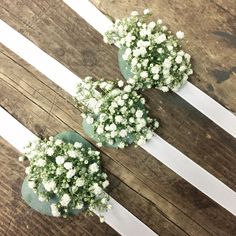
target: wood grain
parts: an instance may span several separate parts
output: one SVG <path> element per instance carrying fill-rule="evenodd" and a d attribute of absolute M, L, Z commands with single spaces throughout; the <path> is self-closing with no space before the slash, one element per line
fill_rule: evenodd
<path fill-rule="evenodd" d="M 0 197 L 0 235 L 11 236 L 19 235 L 20 236 L 29 236 L 33 235 L 37 236 L 42 235 L 46 236 L 49 235 L 78 235 L 85 236 L 102 235 L 100 236 L 109 235 L 119 235 L 112 228 L 105 223 L 101 224 L 97 216 L 91 217 L 92 216 L 86 217 L 82 215 L 72 218 L 71 217 L 66 219 L 43 216 L 34 211 L 27 206 L 21 198 L 21 186 L 24 176 L 24 171 L 23 164 L 19 163 L 18 160 L 20 153 L 11 146 L 0 136 L 0 147 L 1 145 L 0 154 L 1 159 L 0 172 L 0 186 L 1 190 Z"/>
<path fill-rule="evenodd" d="M 82 78 L 90 74 L 96 78 L 103 77 L 109 79 L 122 78 L 117 63 L 117 48 L 104 44 L 101 36 L 73 11 L 62 2 L 54 2 L 51 0 L 47 0 L 47 5 L 41 4 L 37 5 L 35 1 L 25 2 L 21 0 L 16 1 L 24 5 L 24 12 L 9 0 L 4 0 L 0 5 L 2 8 L 0 9 L 2 17 L 5 21 L 31 40 L 38 46 Z M 144 95 L 148 101 L 148 106 L 152 116 L 160 119 L 161 123 L 158 134 L 178 149 L 234 190 L 236 190 L 236 161 L 235 157 L 236 149 L 236 140 L 231 136 L 211 121 L 174 93 L 159 93 L 155 90 L 144 91 Z M 27 15 L 27 23 L 25 22 Z"/>
<path fill-rule="evenodd" d="M 131 147 L 117 152 L 112 149 L 103 148 L 103 163 L 106 169 L 121 181 L 118 187 L 113 188 L 111 195 L 129 210 L 154 230 L 164 235 L 182 235 L 186 234 L 191 235 L 228 235 L 236 233 L 235 224 L 235 219 L 233 216 L 185 181 L 141 149 Z M 18 57 L 2 46 L 0 57 L 0 104 L 19 121 L 36 134 L 42 136 L 52 135 L 64 130 L 75 130 L 84 135 L 82 130 L 80 112 L 74 107 L 71 97 L 56 86 L 34 69 Z"/>
<path fill-rule="evenodd" d="M 150 8 L 153 13 L 153 19 L 161 18 L 166 25 L 174 32 L 181 30 L 185 32 L 187 42 L 184 45 L 184 49 L 192 55 L 194 68 L 194 76 L 191 77 L 190 81 L 210 96 L 232 111 L 236 113 L 236 98 L 234 95 L 236 92 L 236 82 L 235 84 L 236 75 L 236 5 L 234 0 L 213 0 L 207 1 L 201 0 L 195 1 L 187 0 L 185 1 L 181 0 L 167 1 L 155 0 L 151 1 L 145 0 L 115 1 L 97 0 L 91 0 L 101 11 L 113 18 L 122 18 L 128 16 L 133 10 L 137 10 L 141 12 L 146 8 Z"/>

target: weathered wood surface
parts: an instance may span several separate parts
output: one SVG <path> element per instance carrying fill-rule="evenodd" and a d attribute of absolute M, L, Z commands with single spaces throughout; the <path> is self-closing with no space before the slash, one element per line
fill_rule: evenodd
<path fill-rule="evenodd" d="M 86 75 L 91 75 L 97 78 L 103 77 L 109 79 L 122 78 L 117 63 L 117 48 L 104 44 L 101 35 L 83 20 L 77 14 L 61 1 L 57 2 L 50 0 L 45 1 L 39 4 L 37 1 L 24 2 L 23 0 L 18 0 L 16 4 L 9 0 L 4 0 L 0 5 L 2 8 L 0 10 L 1 18 L 32 41 L 42 49 L 55 58 L 83 79 Z M 161 123 L 158 134 L 193 160 L 233 189 L 236 190 L 236 161 L 235 157 L 236 149 L 236 140 L 230 135 L 220 128 L 207 118 L 174 93 L 161 93 L 153 90 L 143 92 L 148 101 L 148 105 L 152 116 L 160 119 Z"/>
<path fill-rule="evenodd" d="M 190 80 L 194 84 L 223 105 L 232 111 L 236 113 L 236 82 L 235 84 L 236 76 L 236 2 L 233 0 L 211 0 L 207 1 L 203 0 L 194 1 L 188 0 L 176 0 L 172 1 L 152 0 L 154 1 L 144 0 L 116 1 L 111 0 L 91 0 L 101 11 L 113 18 L 122 18 L 128 16 L 133 10 L 137 10 L 141 12 L 146 8 L 150 8 L 153 13 L 153 19 L 161 18 L 166 25 L 174 32 L 181 30 L 185 32 L 187 42 L 184 46 L 185 50 L 189 52 L 193 57 L 194 73 Z"/>
<path fill-rule="evenodd" d="M 92 216 L 86 217 L 83 215 L 73 218 L 62 219 L 43 216 L 35 212 L 26 205 L 21 198 L 21 185 L 25 175 L 23 165 L 18 160 L 20 153 L 11 146 L 0 136 L 0 155 L 1 159 L 0 172 L 0 186 L 1 190 L 0 195 L 0 235 L 9 236 L 32 236 L 63 235 L 65 236 L 70 235 L 75 236 L 82 235 L 80 236 L 109 235 L 119 235 L 116 231 L 106 224 L 101 224 L 96 216 L 90 217 Z"/>
<path fill-rule="evenodd" d="M 235 234 L 236 230 L 235 225 L 235 217 L 222 208 L 181 178 L 145 152 L 140 148 L 135 149 L 132 147 L 117 152 L 112 149 L 103 148 L 103 163 L 105 168 L 115 176 L 110 181 L 114 183 L 111 195 L 141 220 L 155 231 L 163 235 L 230 235 Z M 71 97 L 56 86 L 34 69 L 2 46 L 0 57 L 0 105 L 2 106 L 18 120 L 37 135 L 42 136 L 53 135 L 64 130 L 75 130 L 84 135 L 82 130 L 80 113 L 74 106 Z"/>

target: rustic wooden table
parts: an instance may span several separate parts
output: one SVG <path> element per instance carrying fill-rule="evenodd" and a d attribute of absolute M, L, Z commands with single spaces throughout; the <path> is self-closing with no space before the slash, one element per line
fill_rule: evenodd
<path fill-rule="evenodd" d="M 236 235 L 236 220 L 234 216 L 142 149 L 131 147 L 119 151 L 102 147 L 102 162 L 109 175 L 111 184 L 109 194 L 154 231 L 161 235 Z M 132 10 L 152 9 L 155 18 L 159 17 L 175 32 L 179 30 L 184 31 L 188 41 L 183 48 L 193 56 L 194 74 L 189 80 L 206 93 L 231 111 L 236 113 L 236 43 L 236 33 L 235 24 L 236 8 L 234 0 L 205 0 L 185 1 L 179 0 L 167 1 L 155 0 L 151 1 L 143 0 L 117 1 L 111 0 L 93 0 L 92 2 L 104 13 L 114 18 L 126 17 Z M 101 35 L 64 3 L 58 0 L 27 1 L 21 0 L 1 0 L 0 5 L 0 18 L 22 34 L 81 78 L 90 75 L 96 78 L 122 79 L 117 62 L 117 48 L 104 44 Z M 71 96 L 53 83 L 38 71 L 0 43 L 0 105 L 35 134 L 42 137 L 55 134 L 65 130 L 74 130 L 85 136 L 82 127 L 80 113 L 75 107 Z M 162 123 L 157 133 L 171 144 L 235 191 L 236 187 L 236 140 L 230 135 L 174 93 L 162 93 L 155 90 L 148 90 L 143 93 L 147 100 L 151 116 L 158 118 Z M 0 235 L 117 235 L 116 231 L 106 224 L 100 224 L 98 218 L 81 216 L 67 219 L 54 219 L 39 215 L 25 205 L 20 196 L 20 186 L 24 176 L 23 166 L 16 159 L 21 154 L 0 137 L 0 152 L 1 156 L 0 175 Z"/>

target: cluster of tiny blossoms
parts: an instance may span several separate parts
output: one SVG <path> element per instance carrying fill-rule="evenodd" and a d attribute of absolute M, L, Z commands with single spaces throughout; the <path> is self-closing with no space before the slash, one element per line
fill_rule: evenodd
<path fill-rule="evenodd" d="M 40 201 L 48 201 L 54 197 L 59 201 L 51 205 L 51 209 L 52 215 L 56 217 L 63 216 L 67 216 L 70 211 L 77 209 L 83 209 L 90 213 L 94 209 L 100 212 L 107 210 L 111 206 L 108 204 L 109 196 L 104 191 L 109 184 L 106 174 L 102 172 L 100 165 L 100 153 L 89 148 L 85 148 L 82 143 L 77 142 L 73 144 L 66 143 L 59 139 L 55 140 L 52 136 L 48 139 L 40 140 L 31 143 L 25 147 L 24 155 L 19 158 L 20 161 L 27 160 L 29 161 L 29 165 L 25 170 L 29 187 L 37 194 Z"/>
<path fill-rule="evenodd" d="M 101 146 L 105 144 L 112 145 L 117 145 L 118 148 L 123 148 L 127 146 L 132 142 L 141 145 L 143 144 L 153 136 L 153 130 L 158 127 L 159 123 L 153 119 L 152 119 L 147 116 L 147 112 L 145 108 L 145 99 L 138 94 L 130 84 L 124 86 L 124 82 L 120 80 L 117 84 L 111 81 L 105 81 L 102 79 L 98 81 L 93 81 L 91 77 L 86 77 L 85 80 L 78 84 L 77 91 L 77 95 L 75 98 L 78 104 L 84 111 L 81 116 L 86 119 L 86 123 L 92 126 L 98 142 L 98 146 Z"/>
<path fill-rule="evenodd" d="M 145 8 L 144 13 L 141 17 L 137 11 L 132 12 L 130 17 L 125 18 L 121 20 L 116 20 L 111 29 L 106 32 L 104 39 L 105 43 L 116 44 L 123 52 L 123 60 L 130 66 L 133 77 L 127 81 L 132 84 L 134 83 L 138 89 L 153 88 L 157 88 L 165 92 L 169 91 L 169 89 L 176 91 L 187 81 L 189 75 L 193 73 L 190 62 L 190 55 L 182 50 L 180 44 L 180 40 L 184 38 L 184 32 L 178 31 L 175 36 L 170 32 L 166 26 L 162 25 L 162 22 L 159 18 L 156 22 L 152 21 L 148 23 L 147 18 L 150 14 L 149 10 Z"/>

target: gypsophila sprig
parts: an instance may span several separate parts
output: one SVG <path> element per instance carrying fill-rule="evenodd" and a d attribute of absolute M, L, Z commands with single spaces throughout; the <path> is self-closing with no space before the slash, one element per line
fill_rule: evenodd
<path fill-rule="evenodd" d="M 123 81 L 114 82 L 110 81 L 106 81 L 102 79 L 98 81 L 93 81 L 92 77 L 87 77 L 85 80 L 79 83 L 77 89 L 77 95 L 75 98 L 77 103 L 84 111 L 82 115 L 88 125 L 92 126 L 93 132 L 93 138 L 97 141 L 99 146 L 108 145 L 118 148 L 123 148 L 132 143 L 142 145 L 153 136 L 153 130 L 158 127 L 159 123 L 147 116 L 148 112 L 145 107 L 145 99 L 135 91 L 134 87 L 130 85 L 124 85 Z"/>
<path fill-rule="evenodd" d="M 148 22 L 148 16 L 152 13 L 146 8 L 143 15 L 139 15 L 138 12 L 132 12 L 130 16 L 121 20 L 116 20 L 111 29 L 106 32 L 104 39 L 105 43 L 115 44 L 120 47 L 123 63 L 129 67 L 133 75 L 131 78 L 126 78 L 130 84 L 135 83 L 137 89 L 153 88 L 157 88 L 165 92 L 166 92 L 170 89 L 176 91 L 186 82 L 188 78 L 193 72 L 191 68 L 190 55 L 182 50 L 180 42 L 184 37 L 184 32 L 178 31 L 175 36 L 169 31 L 167 27 L 163 25 L 161 20 Z"/>
<path fill-rule="evenodd" d="M 59 199 L 56 203 L 51 204 L 51 211 L 53 216 L 57 217 L 61 216 L 66 217 L 72 210 L 80 210 L 82 209 L 90 214 L 94 210 L 101 212 L 101 220 L 102 218 L 102 212 L 106 211 L 110 206 L 108 203 L 109 197 L 105 190 L 109 184 L 106 174 L 102 172 L 100 164 L 100 152 L 92 150 L 91 148 L 85 147 L 81 142 L 76 142 L 73 144 L 64 142 L 59 139 L 55 140 L 52 136 L 49 139 L 39 140 L 29 144 L 25 149 L 24 156 L 19 160 L 29 160 L 29 165 L 25 171 L 27 175 L 28 186 L 36 193 L 40 201 L 48 201 L 53 198 Z"/>

